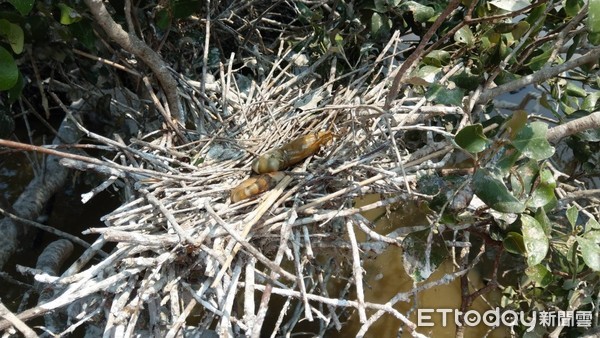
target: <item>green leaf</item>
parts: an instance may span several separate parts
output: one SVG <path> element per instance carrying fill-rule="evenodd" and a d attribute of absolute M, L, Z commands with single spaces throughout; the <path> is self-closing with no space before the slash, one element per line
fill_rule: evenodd
<path fill-rule="evenodd" d="M 600 271 L 600 243 L 595 242 L 587 238 L 581 237 L 577 238 L 583 259 L 586 265 L 595 271 Z"/>
<path fill-rule="evenodd" d="M 472 46 L 474 43 L 474 37 L 472 32 L 468 26 L 464 26 L 458 30 L 454 35 L 454 40 L 458 43 L 466 44 L 468 46 Z"/>
<path fill-rule="evenodd" d="M 564 114 L 570 115 L 577 111 L 574 107 L 575 105 L 575 101 L 568 96 L 567 97 L 566 95 L 561 97 L 561 102 L 560 100 L 559 105 L 560 109 L 564 112 Z"/>
<path fill-rule="evenodd" d="M 592 241 L 592 242 L 599 243 L 600 245 L 600 229 L 596 228 L 596 229 L 590 227 L 589 221 L 587 226 L 586 224 L 586 233 L 582 236 L 585 238 Z M 595 224 L 598 225 L 597 221 L 593 221 L 597 223 Z"/>
<path fill-rule="evenodd" d="M 315 22 L 318 22 L 322 17 L 322 12 L 318 9 L 315 11 L 311 10 L 307 5 L 301 2 L 296 2 L 294 3 L 299 13 L 299 19 L 301 23 L 306 24 L 311 24 Z M 202 4 L 198 6 L 203 6 Z M 201 8 L 203 7 L 198 7 Z"/>
<path fill-rule="evenodd" d="M 64 25 L 69 25 L 77 22 L 81 20 L 82 16 L 75 10 L 67 5 L 63 3 L 60 3 L 57 5 L 60 10 L 60 23 Z"/>
<path fill-rule="evenodd" d="M 526 112 L 523 110 L 516 110 L 512 115 L 510 119 L 506 122 L 505 126 L 509 133 L 509 139 L 513 140 L 519 131 L 526 125 L 528 117 Z"/>
<path fill-rule="evenodd" d="M 388 18 L 376 12 L 374 12 L 371 18 L 371 33 L 375 36 L 383 36 L 389 33 L 390 29 L 390 26 L 388 22 Z"/>
<path fill-rule="evenodd" d="M 501 21 L 503 22 L 499 22 L 493 26 L 493 31 L 501 34 L 510 33 L 514 29 L 515 25 L 515 24 L 508 22 L 507 22 Z"/>
<path fill-rule="evenodd" d="M 507 42 L 503 39 L 502 39 L 497 46 L 496 52 L 495 54 L 490 61 L 494 62 L 498 62 L 505 59 L 509 54 L 511 50 L 508 46 Z"/>
<path fill-rule="evenodd" d="M 502 174 L 508 174 L 517 160 L 521 157 L 521 153 L 517 150 L 510 146 L 502 148 L 500 158 L 496 164 L 496 168 L 499 169 Z"/>
<path fill-rule="evenodd" d="M 483 77 L 472 74 L 468 68 L 467 69 L 457 74 L 450 77 L 450 80 L 454 82 L 458 87 L 470 91 L 474 90 L 482 83 Z"/>
<path fill-rule="evenodd" d="M 97 38 L 94 32 L 90 21 L 86 19 L 79 22 L 75 23 L 70 27 L 73 34 L 77 39 L 81 43 L 89 50 L 96 50 L 96 44 Z"/>
<path fill-rule="evenodd" d="M 16 84 L 7 91 L 8 101 L 11 104 L 15 102 L 21 95 L 22 91 L 24 87 L 24 81 L 21 72 L 18 72 L 18 78 Z"/>
<path fill-rule="evenodd" d="M 570 224 L 573 228 L 577 225 L 578 213 L 578 211 L 576 207 L 574 206 L 572 206 L 567 209 L 566 214 L 568 220 Z"/>
<path fill-rule="evenodd" d="M 526 0 L 509 0 L 511 1 L 503 0 L 493 0 L 488 2 L 490 3 L 490 4 L 503 10 L 511 12 L 513 11 L 517 11 L 526 7 L 530 5 L 530 2 Z"/>
<path fill-rule="evenodd" d="M 517 196 L 530 193 L 533 184 L 533 180 L 537 177 L 540 168 L 537 161 L 529 159 L 519 165 L 516 169 L 512 171 L 513 175 L 511 175 L 511 189 L 513 193 Z"/>
<path fill-rule="evenodd" d="M 200 0 L 179 0 L 175 1 L 171 1 L 172 9 L 171 7 L 173 18 L 178 19 L 186 18 L 194 14 L 199 12 L 203 7 L 204 2 Z"/>
<path fill-rule="evenodd" d="M 447 105 L 461 106 L 464 95 L 464 90 L 456 88 L 454 89 L 448 89 L 444 86 L 439 84 L 434 84 L 426 91 L 426 96 L 427 100 L 440 104 Z"/>
<path fill-rule="evenodd" d="M 380 13 L 386 13 L 388 10 L 388 1 L 386 0 L 375 0 L 371 2 L 367 2 L 365 8 L 367 8 Z"/>
<path fill-rule="evenodd" d="M 546 236 L 550 236 L 550 233 L 552 228 L 552 224 L 550 220 L 547 216 L 545 211 L 544 208 L 538 208 L 537 212 L 536 210 L 535 218 L 540 224 L 544 230 Z"/>
<path fill-rule="evenodd" d="M 594 111 L 596 108 L 598 101 L 600 97 L 600 92 L 591 92 L 593 93 L 589 93 L 583 101 L 581 105 L 581 109 L 583 110 L 590 111 Z"/>
<path fill-rule="evenodd" d="M 8 2 L 12 4 L 22 16 L 26 16 L 31 10 L 33 7 L 35 0 L 8 0 Z"/>
<path fill-rule="evenodd" d="M 535 282 L 537 287 L 545 287 L 551 284 L 553 280 L 552 274 L 544 265 L 539 264 L 534 266 L 529 266 L 525 271 L 528 277 Z"/>
<path fill-rule="evenodd" d="M 0 90 L 7 90 L 13 87 L 17 82 L 19 75 L 18 68 L 14 59 L 12 55 L 4 48 L 0 46 Z"/>
<path fill-rule="evenodd" d="M 590 218 L 587 223 L 586 226 L 586 228 L 588 231 L 593 230 L 600 230 L 600 224 L 594 218 Z"/>
<path fill-rule="evenodd" d="M 535 188 L 532 194 L 530 199 L 527 204 L 531 207 L 542 207 L 556 199 L 554 192 L 555 187 L 556 188 L 557 184 L 552 174 L 549 170 L 546 169 L 541 171 L 539 178 L 539 184 Z"/>
<path fill-rule="evenodd" d="M 412 73 L 411 76 L 407 79 L 407 83 L 415 85 L 428 86 L 433 83 L 437 81 L 441 72 L 441 68 L 428 65 L 425 65 Z"/>
<path fill-rule="evenodd" d="M 487 32 L 483 37 L 482 35 L 481 41 L 482 49 L 486 51 L 490 50 L 494 47 L 500 42 L 502 35 L 492 30 Z"/>
<path fill-rule="evenodd" d="M 514 27 L 511 33 L 515 41 L 516 40 L 520 40 L 529 29 L 530 28 L 530 24 L 526 21 L 519 21 Z"/>
<path fill-rule="evenodd" d="M 544 94 L 543 92 L 542 97 L 540 97 L 540 105 L 545 108 L 552 112 L 552 113 L 556 114 L 556 111 L 554 110 L 554 106 L 550 104 L 550 100 L 548 100 L 548 97 L 545 92 Z"/>
<path fill-rule="evenodd" d="M 554 154 L 554 149 L 547 140 L 546 135 L 548 127 L 544 122 L 533 122 L 520 130 L 512 141 L 513 146 L 520 151 L 523 155 L 536 160 L 542 160 L 548 158 Z"/>
<path fill-rule="evenodd" d="M 407 10 L 412 12 L 415 21 L 422 23 L 427 21 L 435 15 L 435 11 L 434 8 L 426 6 L 414 1 L 408 1 L 403 3 L 403 4 L 400 8 L 403 10 Z"/>
<path fill-rule="evenodd" d="M 448 64 L 450 61 L 450 53 L 446 51 L 440 50 L 435 50 L 424 56 L 423 61 L 424 64 L 433 66 L 438 68 Z"/>
<path fill-rule="evenodd" d="M 564 6 L 565 12 L 569 17 L 573 17 L 577 15 L 580 12 L 581 8 L 580 1 L 578 0 L 565 0 L 564 2 Z"/>
<path fill-rule="evenodd" d="M 169 24 L 171 20 L 171 16 L 168 10 L 166 9 L 160 9 L 155 16 L 155 23 L 160 29 L 165 30 L 167 29 Z M 300 18 L 302 22 L 302 15 L 300 15 Z M 302 23 L 307 24 L 307 21 Z"/>
<path fill-rule="evenodd" d="M 522 213 L 525 209 L 525 205 L 512 195 L 502 181 L 492 176 L 488 169 L 480 169 L 474 174 L 472 184 L 474 192 L 479 198 L 491 208 L 500 212 L 511 213 Z"/>
<path fill-rule="evenodd" d="M 461 188 L 466 179 L 464 176 L 452 175 L 446 175 L 441 177 L 436 174 L 431 175 L 424 175 L 419 178 L 417 182 L 417 188 L 419 192 L 432 196 L 432 198 L 429 202 L 428 205 L 431 210 L 440 211 L 444 205 L 448 211 L 452 211 L 465 209 L 470 202 L 473 196 L 473 192 L 469 187 Z"/>
<path fill-rule="evenodd" d="M 448 252 L 442 237 L 434 234 L 430 241 L 428 239 L 431 229 L 411 233 L 405 237 L 402 243 L 403 251 L 403 257 L 404 267 L 407 273 L 412 277 L 414 281 L 419 282 L 427 279 L 448 256 Z M 430 255 L 426 255 L 429 251 Z"/>
<path fill-rule="evenodd" d="M 580 97 L 582 98 L 587 96 L 587 92 L 582 88 L 576 85 L 573 82 L 569 81 L 567 83 L 566 90 L 566 94 L 570 96 L 576 97 Z"/>
<path fill-rule="evenodd" d="M 591 113 L 589 111 L 579 109 L 581 110 L 577 110 L 565 117 L 568 119 L 571 120 L 582 118 L 587 116 Z"/>
<path fill-rule="evenodd" d="M 592 45 L 596 46 L 600 44 L 600 33 L 589 33 L 588 36 L 588 40 Z"/>
<path fill-rule="evenodd" d="M 549 246 L 549 241 L 540 223 L 535 218 L 522 213 L 521 218 L 523 237 L 524 242 L 527 253 L 527 261 L 529 266 L 533 266 L 539 264 L 547 254 Z"/>
<path fill-rule="evenodd" d="M 494 81 L 495 84 L 500 85 L 510 82 L 511 82 L 520 78 L 520 75 L 515 74 L 505 71 L 501 71 Z"/>
<path fill-rule="evenodd" d="M 590 0 L 589 3 L 587 21 L 587 28 L 590 33 L 588 38 L 593 45 L 598 45 L 599 41 L 600 31 L 600 0 Z"/>
<path fill-rule="evenodd" d="M 509 232 L 503 242 L 504 247 L 508 252 L 519 255 L 523 255 L 526 251 L 525 252 L 525 247 L 523 237 L 520 233 L 514 232 Z"/>
<path fill-rule="evenodd" d="M 19 25 L 14 24 L 5 19 L 0 19 L 0 36 L 4 37 L 9 43 L 14 53 L 19 54 L 23 51 L 24 38 L 24 33 L 22 29 Z"/>
<path fill-rule="evenodd" d="M 527 64 L 526 64 L 531 70 L 536 71 L 540 70 L 540 69 L 546 65 L 554 49 L 550 48 L 546 48 L 542 47 L 543 48 L 543 52 L 531 58 Z"/>
<path fill-rule="evenodd" d="M 486 137 L 483 132 L 483 128 L 481 124 L 477 124 L 471 125 L 465 127 L 458 132 L 455 137 L 455 141 L 460 147 L 473 154 L 478 153 L 486 149 L 488 143 L 488 139 Z"/>
<path fill-rule="evenodd" d="M 533 8 L 532 8 L 527 17 L 526 20 L 531 26 L 535 26 L 537 24 L 541 22 L 545 22 L 546 18 L 546 12 L 547 4 L 545 3 L 541 3 L 540 5 Z"/>
<path fill-rule="evenodd" d="M 336 43 L 336 45 L 342 47 L 343 45 L 344 39 L 342 35 L 338 33 L 336 34 L 335 35 L 334 40 Z"/>

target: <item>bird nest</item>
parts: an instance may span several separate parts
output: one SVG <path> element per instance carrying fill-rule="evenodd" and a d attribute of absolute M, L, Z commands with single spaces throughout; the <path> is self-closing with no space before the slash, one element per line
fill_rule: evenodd
<path fill-rule="evenodd" d="M 195 337 L 204 334 L 259 336 L 266 326 L 274 334 L 290 334 L 302 320 L 312 321 L 320 334 L 340 327 L 351 312 L 358 311 L 363 319 L 367 310 L 378 310 L 401 318 L 412 332 L 414 325 L 390 306 L 364 301 L 361 258 L 363 250 L 401 244 L 401 235 L 375 233 L 360 212 L 416 198 L 420 194 L 413 192 L 416 170 L 440 167 L 448 158 L 451 147 L 438 134 L 445 135 L 444 128 L 422 124 L 435 116 L 457 112 L 456 108 L 425 106 L 426 100 L 409 91 L 387 111 L 382 108 L 401 53 L 395 37 L 382 52 L 362 61 L 361 66 L 338 77 L 335 63 L 342 59 L 331 52 L 314 61 L 301 52 L 283 49 L 262 77 L 237 74 L 229 68 L 216 81 L 208 76 L 198 83 L 177 74 L 188 120 L 195 120 L 195 130 L 173 130 L 168 126 L 118 148 L 119 167 L 107 160 L 113 176 L 108 182 L 118 184 L 127 201 L 102 219 L 107 227 L 90 229 L 86 232 L 102 235 L 80 258 L 82 270 L 64 282 L 61 295 L 45 305 L 50 310 L 69 303 L 70 322 L 85 322 L 105 332 L 173 337 L 181 330 Z M 296 164 L 281 169 L 282 175 L 263 192 L 246 192 L 247 198 L 233 204 L 229 195 L 234 187 L 256 175 L 251 168 L 254 159 L 295 139 L 318 132 L 330 135 Z M 91 268 L 86 265 L 110 241 L 117 247 Z M 359 207 L 354 203 L 357 197 L 372 193 L 381 195 L 375 202 Z M 419 147 L 403 143 L 404 133 L 417 130 Z M 354 232 L 359 230 L 368 234 L 368 241 L 358 243 Z M 345 284 L 335 295 L 328 293 L 330 283 Z M 325 65 L 331 66 L 327 80 L 321 77 Z M 188 140 L 185 145 L 175 146 L 177 138 Z M 273 297 L 284 300 L 280 305 L 270 301 Z"/>

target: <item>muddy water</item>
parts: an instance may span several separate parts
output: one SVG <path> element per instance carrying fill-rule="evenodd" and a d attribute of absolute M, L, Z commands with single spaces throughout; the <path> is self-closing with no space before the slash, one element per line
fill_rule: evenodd
<path fill-rule="evenodd" d="M 363 260 L 365 291 L 365 301 L 383 304 L 390 300 L 396 293 L 409 291 L 414 288 L 413 282 L 404 269 L 402 259 L 402 249 L 391 245 L 384 252 L 369 259 Z M 460 309 L 461 303 L 461 293 L 460 280 L 456 279 L 449 284 L 435 287 L 420 293 L 409 302 L 400 302 L 393 307 L 406 316 L 412 307 L 424 309 Z M 402 226 L 414 226 L 427 224 L 423 213 L 414 205 L 402 205 L 386 213 L 385 207 L 365 212 L 364 216 L 376 224 L 375 231 L 381 234 L 386 234 Z M 401 324 L 399 320 L 392 316 L 386 314 L 377 321 L 367 332 L 366 337 L 396 337 Z M 448 325 L 442 326 L 442 315 L 432 314 L 433 327 L 420 327 L 418 331 L 431 337 L 440 338 L 456 338 L 456 328 L 453 318 L 449 317 Z M 470 308 L 481 313 L 498 305 L 498 301 L 500 297 L 498 291 L 486 295 L 487 301 L 480 296 Z M 361 327 L 357 313 L 354 313 L 340 332 L 332 332 L 331 337 L 354 337 Z M 429 278 L 425 283 L 438 280 L 446 274 L 456 271 L 449 259 L 441 265 Z M 484 337 L 489 330 L 485 325 L 465 329 L 464 337 Z M 484 286 L 481 276 L 474 270 L 469 276 L 471 286 L 471 292 Z M 380 199 L 379 195 L 370 195 L 356 201 L 356 206 L 366 205 Z M 499 328 L 490 333 L 487 337 L 507 337 L 508 333 L 505 328 Z M 358 242 L 367 240 L 365 235 L 358 227 L 355 231 Z M 415 309 L 408 318 L 413 322 L 417 323 Z M 402 337 L 410 337 L 405 329 Z"/>
<path fill-rule="evenodd" d="M 117 208 L 120 202 L 118 197 L 112 188 L 103 191 L 86 204 L 81 203 L 81 194 L 88 192 L 100 182 L 100 178 L 91 173 L 82 173 L 74 172 L 65 186 L 56 193 L 47 204 L 40 217 L 36 221 L 79 237 L 89 243 L 93 242 L 97 236 L 93 235 L 84 236 L 80 233 L 87 228 L 103 226 L 100 217 Z M 0 289 L 0 298 L 5 305 L 13 311 L 17 311 L 24 295 L 29 289 L 23 286 L 33 283 L 31 277 L 20 273 L 16 271 L 16 264 L 35 268 L 37 259 L 46 246 L 61 237 L 36 229 L 31 229 L 28 237 L 22 240 L 19 246 L 19 250 L 11 257 L 4 267 L 4 272 L 25 284 L 17 285 L 10 283 L 3 283 Z M 41 162 L 44 157 L 36 155 L 30 155 L 28 159 L 22 152 L 0 156 L 0 193 L 5 205 L 12 205 L 32 179 L 34 173 L 28 160 L 35 157 Z M 68 267 L 83 252 L 84 248 L 76 244 L 74 252 L 63 266 Z M 29 306 L 32 306 L 35 297 L 31 297 Z"/>

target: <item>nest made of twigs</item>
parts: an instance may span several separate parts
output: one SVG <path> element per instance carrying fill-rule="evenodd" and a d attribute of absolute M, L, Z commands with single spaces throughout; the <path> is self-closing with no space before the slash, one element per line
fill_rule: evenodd
<path fill-rule="evenodd" d="M 410 97 L 411 92 L 387 114 L 382 109 L 391 75 L 388 71 L 400 53 L 391 44 L 374 59 L 365 60 L 361 67 L 337 79 L 333 68 L 327 81 L 320 78 L 316 69 L 336 58 L 331 52 L 310 63 L 294 61 L 307 56 L 287 50 L 280 53 L 269 74 L 259 83 L 229 70 L 219 81 L 206 77 L 203 85 L 178 75 L 187 116 L 195 121 L 195 129 L 180 132 L 191 142 L 180 147 L 174 147 L 174 133 L 150 132 L 119 150 L 123 169 L 117 174 L 123 178 L 126 203 L 103 218 L 106 228 L 89 229 L 90 233 L 102 233 L 98 243 L 117 242 L 117 249 L 99 264 L 85 271 L 91 292 L 78 302 L 87 306 L 111 305 L 108 315 L 99 321 L 99 326 L 119 331 L 153 331 L 171 337 L 186 324 L 189 333 L 215 330 L 222 334 L 236 335 L 242 332 L 256 336 L 263 326 L 271 294 L 279 294 L 293 301 L 305 318 L 313 320 L 316 313 L 324 330 L 332 326 L 339 328 L 346 307 L 365 310 L 364 295 L 359 302 L 328 294 L 323 274 L 347 280 L 347 290 L 361 284 L 360 244 L 347 239 L 353 223 L 370 232 L 359 212 L 414 198 L 410 193 L 415 171 L 430 164 L 429 160 L 449 154 L 446 144 L 428 139 L 425 148 L 410 154 L 399 137 L 404 129 L 436 131 L 436 127 L 416 125 L 426 117 L 447 112 L 446 108 L 422 113 L 420 109 L 426 100 Z M 234 204 L 229 199 L 229 190 L 252 175 L 251 163 L 256 157 L 302 134 L 329 130 L 335 137 L 312 156 L 285 171 L 286 177 L 269 191 Z M 354 198 L 367 193 L 381 193 L 382 200 L 360 208 L 353 207 Z M 273 325 L 292 331 L 299 317 L 284 317 L 285 309 Z M 338 254 L 343 264 L 322 263 L 318 256 Z M 385 245 L 394 242 L 370 231 L 375 241 Z M 254 296 L 256 290 L 263 295 L 257 311 Z M 84 256 L 93 254 L 99 246 L 93 246 Z M 95 290 L 105 290 L 102 298 Z M 74 282 L 68 290 L 72 290 L 79 282 Z M 124 312 L 130 319 L 123 322 Z"/>

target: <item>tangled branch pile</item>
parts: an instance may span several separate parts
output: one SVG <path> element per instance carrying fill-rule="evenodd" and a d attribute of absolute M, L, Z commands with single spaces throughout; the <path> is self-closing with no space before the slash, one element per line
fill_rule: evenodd
<path fill-rule="evenodd" d="M 332 327 L 340 328 L 346 308 L 378 309 L 402 318 L 411 328 L 415 326 L 389 305 L 365 303 L 363 296 L 354 301 L 347 299 L 349 289 L 362 290 L 362 271 L 359 252 L 374 243 L 357 243 L 352 232 L 356 224 L 374 236 L 372 240 L 380 246 L 401 244 L 400 236 L 382 236 L 370 231 L 359 212 L 415 198 L 409 191 L 416 169 L 440 167 L 450 154 L 447 142 L 430 142 L 426 147 L 410 154 L 401 143 L 399 134 L 408 129 L 425 130 L 446 134 L 441 128 L 424 126 L 418 122 L 458 108 L 424 107 L 425 100 L 406 96 L 391 115 L 381 110 L 387 91 L 388 71 L 398 59 L 399 38 L 395 36 L 380 54 L 344 76 L 348 86 L 338 86 L 333 67 L 326 82 L 318 78 L 314 69 L 327 60 L 334 65 L 335 55 L 328 53 L 307 67 L 304 53 L 282 48 L 264 81 L 244 83 L 230 69 L 220 81 L 206 83 L 204 97 L 196 82 L 179 77 L 188 114 L 197 116 L 198 129 L 205 128 L 210 138 L 189 130 L 182 133 L 194 141 L 177 148 L 173 147 L 174 133 L 151 131 L 128 146 L 104 138 L 79 127 L 88 135 L 118 150 L 118 165 L 111 161 L 83 164 L 72 159 L 62 159 L 63 165 L 94 170 L 113 175 L 100 189 L 116 182 L 128 197 L 126 203 L 103 218 L 107 227 L 90 229 L 88 233 L 103 234 L 76 262 L 80 269 L 108 242 L 117 242 L 117 249 L 98 263 L 73 275 L 53 281 L 62 295 L 34 310 L 50 311 L 69 304 L 70 322 L 95 319 L 100 330 L 117 334 L 151 332 L 172 337 L 190 321 L 204 323 L 188 329 L 200 332 L 212 328 L 221 334 L 258 336 L 264 323 L 271 294 L 288 298 L 272 332 L 291 332 L 302 317 L 318 321 L 322 333 Z M 328 129 L 335 135 L 333 141 L 323 145 L 321 151 L 287 171 L 285 179 L 265 193 L 232 205 L 229 190 L 252 175 L 251 163 L 257 156 L 298 136 Z M 328 295 L 327 284 L 332 276 L 348 278 L 342 295 Z M 354 198 L 369 193 L 379 193 L 384 199 L 359 208 L 352 207 Z M 321 261 L 322 252 L 335 252 L 346 259 L 339 265 Z M 204 107 L 197 106 L 200 99 L 209 100 Z M 254 301 L 257 294 L 263 295 L 257 307 Z M 444 157 L 436 164 L 430 160 Z"/>
<path fill-rule="evenodd" d="M 89 309 L 106 306 L 103 302 L 112 302 L 105 329 L 129 332 L 153 329 L 170 337 L 195 314 L 201 324 L 193 330 L 204 330 L 217 321 L 219 334 L 238 335 L 242 332 L 259 334 L 268 309 L 270 293 L 289 298 L 276 324 L 291 332 L 301 317 L 321 322 L 322 331 L 339 324 L 345 307 L 383 309 L 383 304 L 367 304 L 327 293 L 327 280 L 333 276 L 348 275 L 347 291 L 361 284 L 362 272 L 357 241 L 345 241 L 353 226 L 364 223 L 358 212 L 413 198 L 409 189 L 416 169 L 437 166 L 430 159 L 449 154 L 444 142 L 432 142 L 418 152 L 409 153 L 399 144 L 398 132 L 404 129 L 427 129 L 444 133 L 439 128 L 416 125 L 428 115 L 417 111 L 425 100 L 409 99 L 397 108 L 401 113 L 386 115 L 381 110 L 386 91 L 387 70 L 397 58 L 398 41 L 391 41 L 387 50 L 349 75 L 349 86 L 337 88 L 335 77 L 326 82 L 315 78 L 315 69 L 330 53 L 308 67 L 298 67 L 293 63 L 304 56 L 287 49 L 279 54 L 270 74 L 262 83 L 243 86 L 230 71 L 218 84 L 221 90 L 212 92 L 205 113 L 201 115 L 212 137 L 192 136 L 196 141 L 177 151 L 171 151 L 169 135 L 153 133 L 128 147 L 123 147 L 119 156 L 127 167 L 143 168 L 144 172 L 119 172 L 136 196 L 103 219 L 108 227 L 91 229 L 90 233 L 101 233 L 103 241 L 118 242 L 117 250 L 98 265 L 80 273 L 90 277 L 70 285 L 69 290 L 107 290 L 111 295 L 92 294 L 84 303 L 96 302 Z M 250 167 L 257 155 L 307 133 L 332 129 L 335 139 L 315 155 L 288 171 L 285 179 L 267 193 L 233 204 L 229 200 L 229 190 L 252 174 Z M 318 263 L 323 248 L 335 249 L 341 257 L 350 257 L 342 266 Z M 387 198 L 360 208 L 352 208 L 354 198 L 368 193 L 378 193 Z M 186 105 L 196 109 L 195 100 L 200 95 L 192 84 L 187 91 Z M 377 236 L 373 242 L 399 245 L 402 238 Z M 285 261 L 294 263 L 290 273 L 281 266 Z M 254 298 L 261 292 L 263 296 L 256 312 Z M 126 323 L 119 316 L 124 314 L 132 317 Z M 283 317 L 293 307 L 294 315 Z M 102 287 L 110 279 L 110 290 Z M 186 156 L 192 157 L 192 163 L 185 163 Z"/>

